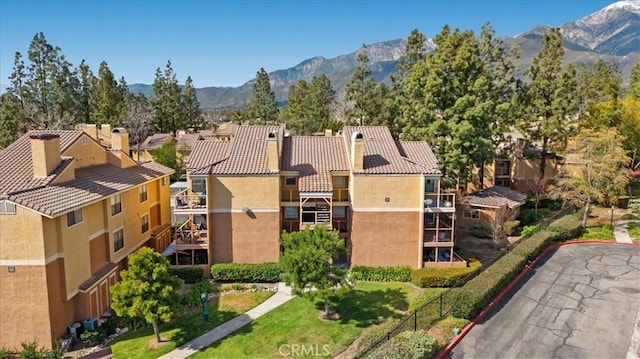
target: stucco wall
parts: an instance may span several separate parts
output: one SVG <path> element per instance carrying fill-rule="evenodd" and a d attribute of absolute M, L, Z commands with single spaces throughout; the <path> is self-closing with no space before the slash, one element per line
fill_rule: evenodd
<path fill-rule="evenodd" d="M 277 262 L 279 258 L 279 240 L 280 232 L 279 211 L 271 212 L 251 212 L 217 213 L 209 214 L 209 227 L 212 238 L 210 242 L 210 259 L 213 263 L 222 262 L 256 263 L 267 262 Z"/>

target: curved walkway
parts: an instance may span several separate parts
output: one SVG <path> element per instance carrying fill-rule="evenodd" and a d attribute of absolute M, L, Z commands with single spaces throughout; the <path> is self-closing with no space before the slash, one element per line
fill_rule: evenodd
<path fill-rule="evenodd" d="M 628 220 L 622 220 L 614 223 L 614 234 L 616 242 L 621 243 L 633 243 L 633 241 L 629 235 L 627 227 L 628 223 L 633 222 L 638 223 L 640 221 Z"/>
<path fill-rule="evenodd" d="M 442 356 L 449 354 L 450 358 L 601 358 L 637 358 L 640 340 L 640 246 L 608 243 L 571 242 L 573 243 L 550 248 L 540 257 L 484 312 L 450 345 Z"/>
<path fill-rule="evenodd" d="M 213 329 L 201 336 L 160 357 L 163 359 L 182 359 L 187 357 L 225 337 L 255 320 L 260 317 L 285 303 L 293 298 L 291 288 L 287 286 L 283 283 L 279 283 L 277 292 L 265 301 L 249 311 L 226 322 Z"/>

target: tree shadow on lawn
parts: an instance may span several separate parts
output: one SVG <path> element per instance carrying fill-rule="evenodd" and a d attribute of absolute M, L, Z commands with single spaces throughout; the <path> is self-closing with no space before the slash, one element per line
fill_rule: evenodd
<path fill-rule="evenodd" d="M 346 324 L 352 322 L 356 322 L 356 327 L 364 328 L 379 323 L 381 318 L 387 319 L 391 317 L 396 318 L 404 317 L 404 313 L 407 309 L 409 304 L 407 300 L 408 294 L 400 289 L 394 288 L 388 288 L 384 290 L 363 291 L 365 290 L 354 289 L 343 295 L 334 295 L 331 299 L 331 309 L 338 313 L 340 324 Z M 316 300 L 315 307 L 320 311 L 324 311 L 324 302 L 320 300 Z"/>

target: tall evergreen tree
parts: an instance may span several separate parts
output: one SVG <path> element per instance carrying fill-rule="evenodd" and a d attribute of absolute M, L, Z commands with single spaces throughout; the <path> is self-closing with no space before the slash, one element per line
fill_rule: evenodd
<path fill-rule="evenodd" d="M 332 118 L 333 109 L 335 105 L 336 93 L 332 86 L 331 81 L 323 74 L 312 79 L 310 89 L 310 95 L 312 116 L 317 124 L 316 127 L 316 131 L 320 131 L 327 129 L 338 130 L 342 126 Z"/>
<path fill-rule="evenodd" d="M 529 138 L 542 143 L 540 167 L 540 178 L 545 178 L 546 161 L 550 148 L 561 150 L 566 146 L 567 139 L 571 134 L 572 116 L 576 115 L 578 102 L 576 92 L 575 67 L 570 66 L 563 72 L 562 63 L 564 52 L 562 45 L 562 37 L 559 28 L 553 28 L 544 36 L 542 48 L 533 60 L 533 64 L 527 73 L 531 81 L 527 91 L 527 108 L 521 128 Z"/>
<path fill-rule="evenodd" d="M 621 97 L 621 91 L 622 75 L 613 62 L 606 62 L 600 59 L 594 65 L 589 67 L 583 64 L 577 69 L 577 78 L 579 102 L 579 113 L 581 117 L 588 114 L 593 106 L 598 103 L 611 101 L 615 102 Z"/>
<path fill-rule="evenodd" d="M 184 114 L 184 121 L 189 128 L 194 128 L 195 130 L 199 130 L 203 128 L 204 124 L 204 120 L 197 97 L 196 90 L 193 84 L 192 78 L 188 76 L 185 82 L 182 99 Z"/>
<path fill-rule="evenodd" d="M 358 123 L 360 125 L 366 125 L 370 124 L 372 118 L 375 114 L 375 97 L 376 83 L 368 66 L 370 60 L 367 54 L 367 48 L 364 44 L 357 56 L 358 65 L 355 69 L 351 79 L 345 86 L 344 93 L 344 100 L 348 103 L 344 113 L 347 121 Z"/>
<path fill-rule="evenodd" d="M 91 90 L 91 84 L 95 78 L 90 68 L 83 59 L 75 72 L 78 74 L 79 88 L 76 101 L 76 110 L 78 122 L 85 123 L 91 123 L 91 112 L 92 112 L 90 104 Z"/>
<path fill-rule="evenodd" d="M 256 80 L 252 87 L 252 94 L 247 111 L 250 123 L 269 124 L 277 123 L 278 119 L 278 110 L 275 98 L 275 95 L 271 88 L 269 75 L 262 67 L 257 73 Z"/>
<path fill-rule="evenodd" d="M 156 76 L 153 85 L 154 96 L 151 101 L 154 111 L 154 123 L 158 132 L 170 132 L 175 135 L 179 129 L 185 129 L 184 116 L 184 112 L 182 107 L 181 90 L 175 73 L 174 72 L 170 61 L 168 61 L 163 73 L 159 67 L 156 71 Z"/>
<path fill-rule="evenodd" d="M 89 103 L 91 107 L 91 122 L 98 125 L 105 124 L 109 124 L 115 127 L 121 125 L 124 117 L 123 108 L 124 97 L 120 87 L 115 79 L 114 75 L 109 68 L 107 63 L 103 61 L 99 66 L 98 75 L 91 83 L 90 92 Z"/>
<path fill-rule="evenodd" d="M 54 120 L 52 111 L 54 106 L 55 96 L 55 91 L 52 84 L 55 80 L 57 69 L 56 65 L 60 49 L 48 43 L 43 33 L 41 32 L 35 35 L 29 47 L 28 56 L 30 62 L 28 66 L 28 77 L 24 84 L 30 97 L 29 102 L 33 104 L 36 110 L 32 118 L 36 127 L 48 128 Z"/>
<path fill-rule="evenodd" d="M 1 95 L 0 96 L 0 149 L 4 148 L 13 142 L 18 138 L 18 130 L 21 119 L 20 101 L 10 91 Z"/>
<path fill-rule="evenodd" d="M 311 105 L 309 85 L 306 81 L 301 79 L 296 83 L 290 86 L 287 106 L 283 110 L 283 115 L 288 128 L 292 130 L 295 134 L 306 135 L 313 133 L 315 129 L 314 119 L 311 115 Z"/>

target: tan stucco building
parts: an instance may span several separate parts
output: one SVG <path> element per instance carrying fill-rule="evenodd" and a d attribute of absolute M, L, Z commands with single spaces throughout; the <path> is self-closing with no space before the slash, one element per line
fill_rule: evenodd
<path fill-rule="evenodd" d="M 0 346 L 19 348 L 21 342 L 37 341 L 39 345 L 50 347 L 56 339 L 67 334 L 67 327 L 91 317 L 100 317 L 110 306 L 109 288 L 118 280 L 118 272 L 126 267 L 126 256 L 144 245 L 163 249 L 170 241 L 169 177 L 173 170 L 151 162 L 138 164 L 129 157 L 128 135 L 124 129 L 88 126 L 86 131 L 59 131 L 45 130 L 31 131 L 0 152 L 0 160 L 3 174 L 0 178 Z"/>
<path fill-rule="evenodd" d="M 455 230 L 455 195 L 440 190 L 440 172 L 434 155 L 426 142 L 395 142 L 386 127 L 346 127 L 336 135 L 328 133 L 323 136 L 289 136 L 283 126 L 238 126 L 233 137 L 226 141 L 196 141 L 191 154 L 188 168 L 187 189 L 174 197 L 174 215 L 183 217 L 171 260 L 177 265 L 202 265 L 220 262 L 277 262 L 280 254 L 279 236 L 282 232 L 322 225 L 338 230 L 348 249 L 348 255 L 342 259 L 351 265 L 383 266 L 406 265 L 416 268 L 428 266 L 447 267 L 466 264 L 453 253 Z"/>

